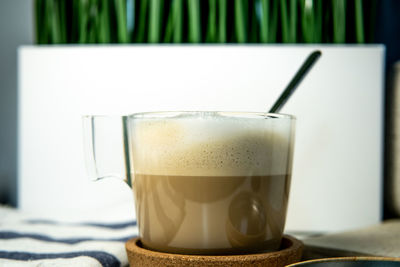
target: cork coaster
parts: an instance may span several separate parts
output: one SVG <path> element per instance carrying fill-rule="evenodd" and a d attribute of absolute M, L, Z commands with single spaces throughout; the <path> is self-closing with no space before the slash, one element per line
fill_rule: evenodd
<path fill-rule="evenodd" d="M 182 266 L 191 267 L 198 266 L 202 267 L 221 266 L 234 266 L 238 267 L 259 266 L 278 267 L 283 266 L 300 261 L 302 254 L 303 246 L 302 242 L 290 236 L 286 235 L 282 238 L 281 250 L 274 252 L 260 253 L 256 254 L 216 256 L 190 255 L 172 254 L 153 251 L 141 247 L 141 243 L 138 237 L 126 242 L 126 249 L 130 266 L 146 267 L 161 266 L 165 266 L 170 267 L 175 266 L 179 267 Z"/>

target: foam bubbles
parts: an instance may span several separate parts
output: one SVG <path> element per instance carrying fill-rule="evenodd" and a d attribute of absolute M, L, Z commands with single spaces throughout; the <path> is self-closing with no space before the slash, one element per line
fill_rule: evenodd
<path fill-rule="evenodd" d="M 135 172 L 144 174 L 163 175 L 226 176 L 271 175 L 285 174 L 289 172 L 288 167 L 291 159 L 289 152 L 292 148 L 290 128 L 292 124 L 289 119 L 236 118 L 220 116 L 208 116 L 198 117 L 190 116 L 164 119 L 138 119 L 133 125 L 133 151 Z"/>

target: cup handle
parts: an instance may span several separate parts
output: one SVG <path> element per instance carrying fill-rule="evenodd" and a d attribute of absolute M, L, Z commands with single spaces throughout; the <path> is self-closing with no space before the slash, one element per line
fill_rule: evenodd
<path fill-rule="evenodd" d="M 82 117 L 83 125 L 83 140 L 85 161 L 88 174 L 90 179 L 94 181 L 106 178 L 118 178 L 125 181 L 132 188 L 132 176 L 128 132 L 128 116 L 90 116 L 92 115 Z"/>

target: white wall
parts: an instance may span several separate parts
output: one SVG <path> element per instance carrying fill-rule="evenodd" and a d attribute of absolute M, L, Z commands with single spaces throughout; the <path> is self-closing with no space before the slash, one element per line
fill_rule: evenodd
<path fill-rule="evenodd" d="M 33 1 L 29 0 L 1 0 L 0 3 L 0 203 L 8 203 L 16 206 L 17 196 L 17 178 L 17 83 L 17 47 L 22 44 L 31 44 L 33 39 Z"/>

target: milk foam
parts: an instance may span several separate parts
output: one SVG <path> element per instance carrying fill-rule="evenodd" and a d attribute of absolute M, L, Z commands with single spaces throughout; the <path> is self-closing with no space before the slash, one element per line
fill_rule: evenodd
<path fill-rule="evenodd" d="M 236 118 L 220 116 L 189 117 L 168 118 L 168 120 L 158 119 L 139 119 L 133 125 L 133 143 L 134 169 L 136 173 L 159 175 L 223 176 L 278 175 L 290 173 L 289 169 L 291 157 L 289 152 L 292 148 L 292 136 L 290 130 L 292 126 L 291 119 L 275 119 L 271 118 L 265 119 Z"/>

